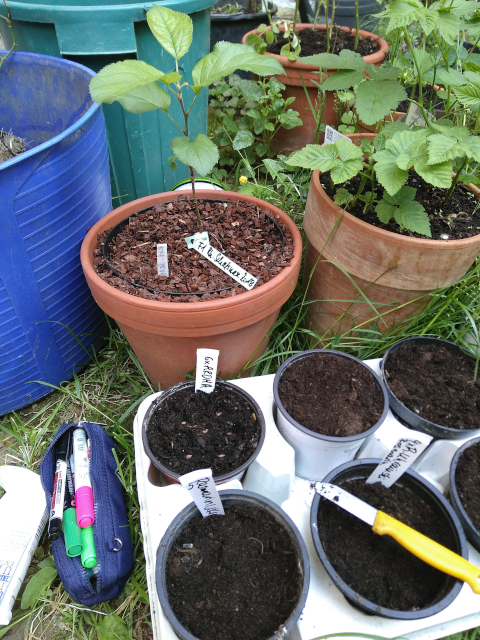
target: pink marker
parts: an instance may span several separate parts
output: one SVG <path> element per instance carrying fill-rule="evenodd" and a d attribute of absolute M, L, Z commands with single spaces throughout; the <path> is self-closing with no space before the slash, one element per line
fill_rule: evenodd
<path fill-rule="evenodd" d="M 74 473 L 75 495 L 75 500 L 77 516 L 77 522 L 80 528 L 85 528 L 91 526 L 94 521 L 94 515 L 93 496 L 90 478 L 88 452 L 86 433 L 82 428 L 76 428 L 73 433 Z"/>

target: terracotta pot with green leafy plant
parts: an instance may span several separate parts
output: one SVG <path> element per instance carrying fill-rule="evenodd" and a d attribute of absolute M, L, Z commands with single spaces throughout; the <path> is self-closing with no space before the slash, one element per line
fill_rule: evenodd
<path fill-rule="evenodd" d="M 289 217 L 278 209 L 258 199 L 235 193 L 216 191 L 195 191 L 195 172 L 206 177 L 218 160 L 218 148 L 205 134 L 199 134 L 191 142 L 188 127 L 190 109 L 204 87 L 239 68 L 263 75 L 282 73 L 278 61 L 260 55 L 245 45 L 221 42 L 193 68 L 191 84 L 181 77 L 180 61 L 192 44 L 192 21 L 187 15 L 154 4 L 146 17 L 155 37 L 174 61 L 174 68 L 165 73 L 141 61 L 129 60 L 108 65 L 93 79 L 90 88 L 93 98 L 100 103 L 120 102 L 125 109 L 138 113 L 160 108 L 174 121 L 182 134 L 173 140 L 171 162 L 180 161 L 190 168 L 192 191 L 157 194 L 127 204 L 108 214 L 89 231 L 82 246 L 81 261 L 88 283 L 99 306 L 119 324 L 154 385 L 164 388 L 182 380 L 195 367 L 197 347 L 220 349 L 218 372 L 223 378 L 238 374 L 249 362 L 262 354 L 268 342 L 268 333 L 276 320 L 281 306 L 292 293 L 298 278 L 302 249 L 299 231 Z M 177 112 L 170 113 L 171 96 L 176 100 Z M 180 114 L 181 125 L 174 118 Z"/>

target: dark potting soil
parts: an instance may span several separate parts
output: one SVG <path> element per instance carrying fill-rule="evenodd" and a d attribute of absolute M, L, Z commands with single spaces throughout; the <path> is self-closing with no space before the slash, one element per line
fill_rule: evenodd
<path fill-rule="evenodd" d="M 476 443 L 465 450 L 461 456 L 458 463 L 455 474 L 455 481 L 460 499 L 465 509 L 476 529 L 480 532 L 480 443 Z"/>
<path fill-rule="evenodd" d="M 142 286 L 136 287 L 117 276 L 108 268 L 102 255 L 102 246 L 109 231 L 99 234 L 94 256 L 94 268 L 98 275 L 112 286 L 129 294 L 152 300 L 175 302 L 197 302 L 230 297 L 243 293 L 247 290 L 195 250 L 187 247 L 185 239 L 198 231 L 193 200 L 182 199 L 170 203 L 158 204 L 144 213 L 131 215 L 130 221 L 111 245 L 110 263 L 122 276 Z M 258 278 L 257 287 L 273 278 L 289 265 L 293 254 L 293 239 L 287 228 L 276 219 L 284 235 L 284 247 L 282 253 L 282 239 L 275 224 L 267 216 L 274 219 L 275 215 L 246 202 L 220 202 L 198 201 L 204 229 L 210 233 L 210 244 L 234 262 Z M 169 277 L 157 275 L 157 261 L 156 244 L 168 243 Z M 152 293 L 142 287 L 148 287 L 166 293 Z M 233 287 L 218 293 L 207 292 Z M 182 293 L 191 295 L 168 295 L 171 293 Z"/>
<path fill-rule="evenodd" d="M 350 30 L 344 30 L 333 26 L 330 38 L 330 53 L 339 54 L 344 48 L 358 53 L 363 56 L 367 56 L 377 52 L 380 48 L 376 39 L 368 37 L 359 36 L 358 47 L 354 50 L 355 36 Z M 309 28 L 296 32 L 301 44 L 301 58 L 320 53 L 325 53 L 327 49 L 326 31 L 316 29 Z M 277 42 L 267 46 L 267 52 L 279 55 L 282 48 L 286 42 L 282 35 L 277 36 Z"/>
<path fill-rule="evenodd" d="M 239 393 L 222 385 L 217 385 L 212 393 L 194 392 L 194 387 L 179 391 L 168 398 L 158 406 L 151 417 L 147 431 L 148 444 L 155 457 L 172 471 L 181 475 L 197 469 L 212 468 L 213 476 L 220 476 L 237 468 L 249 459 L 257 447 L 261 436 L 261 428 L 250 404 Z"/>
<path fill-rule="evenodd" d="M 288 535 L 272 516 L 264 511 L 251 506 L 234 505 L 225 510 L 225 516 L 212 516 L 204 518 L 198 513 L 179 536 L 167 560 L 166 575 L 168 598 L 175 615 L 192 634 L 201 640 L 265 640 L 273 635 L 289 618 L 296 606 L 301 590 L 302 576 L 298 568 L 293 547 Z"/>
<path fill-rule="evenodd" d="M 461 184 L 457 184 L 453 193 L 447 203 L 443 205 L 443 200 L 449 190 L 434 187 L 425 182 L 416 172 L 410 171 L 406 185 L 417 189 L 415 200 L 422 204 L 429 217 L 432 237 L 431 239 L 441 239 L 441 235 L 447 234 L 450 239 L 464 239 L 480 234 L 480 208 L 474 194 Z M 427 236 L 401 228 L 392 218 L 389 223 L 384 224 L 378 219 L 374 204 L 365 215 L 363 211 L 365 204 L 359 200 L 355 206 L 347 211 L 354 216 L 378 228 L 411 237 L 426 238 Z M 327 174 L 321 174 L 321 183 L 327 194 L 333 199 L 340 185 L 333 185 L 335 189 L 330 189 L 330 180 Z M 352 194 L 356 194 L 360 183 L 360 177 L 357 176 L 341 186 Z M 381 200 L 384 193 L 383 187 L 376 182 L 375 190 L 377 195 L 376 199 Z"/>
<path fill-rule="evenodd" d="M 372 374 L 363 366 L 353 360 L 330 354 L 315 354 L 296 361 L 284 371 L 278 386 L 279 397 L 285 409 L 298 423 L 312 431 L 330 436 L 341 437 L 356 435 L 362 433 L 371 427 L 380 419 L 384 404 L 383 394 Z"/>
<path fill-rule="evenodd" d="M 368 600 L 381 606 L 400 611 L 414 611 L 430 605 L 444 588 L 450 577 L 425 563 L 406 550 L 388 535 L 381 536 L 374 533 L 370 526 L 328 500 L 321 500 L 318 521 L 319 533 L 328 558 L 337 572 L 350 587 Z M 393 485 L 389 490 L 379 484 L 367 485 L 362 479 L 343 482 L 340 486 L 374 507 L 383 511 L 450 549 L 455 550 L 455 540 L 445 520 L 433 506 L 424 502 L 413 490 Z"/>
<path fill-rule="evenodd" d="M 436 96 L 437 92 L 430 86 L 422 87 L 423 104 L 426 108 L 430 100 L 432 104 L 430 108 L 440 109 L 444 109 L 445 102 Z M 396 111 L 406 113 L 410 104 L 409 100 L 404 100 L 399 103 Z M 412 98 L 413 88 L 412 86 L 406 87 L 406 91 L 409 98 Z M 419 96 L 418 84 L 415 87 L 415 95 L 414 99 L 418 102 Z"/>
<path fill-rule="evenodd" d="M 400 345 L 389 355 L 385 373 L 389 385 L 396 396 L 407 408 L 428 420 L 443 426 L 459 429 L 473 429 L 480 428 L 480 378 L 474 381 L 475 359 L 462 353 L 455 354 L 445 347 L 410 344 Z"/>

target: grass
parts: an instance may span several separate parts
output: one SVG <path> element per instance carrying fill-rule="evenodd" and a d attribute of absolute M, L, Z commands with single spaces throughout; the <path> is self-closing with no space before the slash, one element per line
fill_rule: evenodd
<path fill-rule="evenodd" d="M 86 640 L 105 640 L 109 638 L 146 640 L 153 637 L 150 620 L 135 474 L 132 425 L 135 413 L 141 401 L 154 391 L 135 355 L 119 330 L 111 325 L 105 347 L 84 370 L 76 375 L 73 380 L 51 389 L 53 394 L 23 410 L 0 417 L 2 463 L 16 464 L 38 471 L 40 461 L 55 432 L 62 423 L 86 420 L 103 423 L 117 445 L 119 473 L 124 485 L 135 556 L 135 570 L 121 598 L 88 609 L 70 600 L 57 578 L 35 603 L 22 610 L 18 600 L 11 625 L 0 628 L 0 638 L 17 626 L 24 625 L 24 637 L 33 640 L 79 638 Z M 381 308 L 377 309 L 377 320 L 368 326 L 358 326 L 354 332 L 318 335 L 307 328 L 304 321 L 308 309 L 300 285 L 282 309 L 278 320 L 271 332 L 269 347 L 262 357 L 254 361 L 251 376 L 273 373 L 288 356 L 308 348 L 323 346 L 347 351 L 363 359 L 380 357 L 390 345 L 404 337 L 416 335 L 438 336 L 465 346 L 468 334 L 478 337 L 480 306 L 479 264 L 470 270 L 460 282 L 429 295 L 424 310 L 407 323 L 382 334 L 378 329 L 385 314 Z M 293 188 L 288 180 L 284 190 L 270 190 L 274 203 L 288 211 L 300 227 L 306 191 Z M 51 547 L 44 533 L 25 580 L 25 584 L 44 566 L 48 565 Z M 452 640 L 476 640 L 477 630 L 452 636 Z M 267 187 L 263 197 L 270 198 Z"/>

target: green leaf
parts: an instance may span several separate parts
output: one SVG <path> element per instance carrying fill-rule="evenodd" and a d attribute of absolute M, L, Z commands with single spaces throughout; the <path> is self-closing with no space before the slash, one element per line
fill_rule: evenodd
<path fill-rule="evenodd" d="M 349 193 L 346 189 L 342 188 L 341 188 L 337 190 L 337 191 L 334 198 L 334 203 L 340 206 L 349 202 L 353 199 L 353 195 Z"/>
<path fill-rule="evenodd" d="M 187 14 L 174 11 L 170 8 L 154 5 L 147 13 L 147 22 L 154 36 L 165 50 L 177 61 L 185 55 L 188 51 L 192 42 L 193 32 L 193 24 L 191 19 Z"/>
<path fill-rule="evenodd" d="M 463 74 L 456 70 L 451 68 L 450 69 L 438 68 L 437 69 L 434 77 L 433 69 L 424 75 L 425 80 L 427 80 L 431 82 L 435 81 L 435 83 L 441 85 L 445 86 L 458 87 L 466 84 Z"/>
<path fill-rule="evenodd" d="M 41 569 L 46 568 L 55 568 L 55 564 L 54 560 L 52 556 L 50 556 L 38 563 L 38 567 Z"/>
<path fill-rule="evenodd" d="M 263 91 L 261 87 L 255 82 L 251 80 L 241 80 L 238 85 L 243 94 L 245 98 L 257 101 L 263 97 Z"/>
<path fill-rule="evenodd" d="M 421 4 L 413 0 L 407 2 L 402 0 L 395 0 L 389 7 L 388 17 L 389 19 L 387 30 L 387 34 L 391 31 L 400 27 L 407 27 L 415 21 L 422 15 L 424 8 Z"/>
<path fill-rule="evenodd" d="M 346 139 L 340 139 L 334 145 L 337 149 L 338 154 L 341 160 L 341 163 L 332 168 L 330 173 L 332 181 L 336 184 L 344 182 L 358 174 L 363 165 L 363 153 L 361 149 Z"/>
<path fill-rule="evenodd" d="M 159 107 L 162 111 L 167 112 L 170 106 L 171 98 L 155 81 L 147 85 L 141 86 L 131 90 L 118 96 L 117 99 L 124 109 L 132 113 L 142 113 L 158 109 Z"/>
<path fill-rule="evenodd" d="M 192 78 L 196 86 L 202 87 L 207 86 L 219 79 L 234 72 L 237 68 L 244 71 L 250 71 L 260 76 L 285 74 L 284 69 L 277 59 L 272 56 L 264 56 L 257 53 L 248 45 L 236 44 L 225 42 L 218 42 L 211 53 L 202 58 L 195 66 L 192 72 Z"/>
<path fill-rule="evenodd" d="M 100 622 L 96 626 L 97 640 L 132 640 L 132 637 L 122 619 L 117 614 L 113 613 L 106 616 L 102 616 Z"/>
<path fill-rule="evenodd" d="M 397 165 L 396 162 L 398 156 L 385 149 L 384 150 L 377 152 L 372 156 L 376 162 L 374 169 L 378 180 L 389 194 L 395 194 L 404 184 L 408 176 L 408 171 L 400 169 Z"/>
<path fill-rule="evenodd" d="M 318 169 L 322 172 L 329 171 L 341 162 L 337 158 L 338 153 L 335 145 L 327 145 L 321 146 L 319 145 L 307 144 L 304 148 L 291 154 L 285 162 L 287 165 L 300 167 L 308 169 Z"/>
<path fill-rule="evenodd" d="M 369 66 L 365 62 L 362 56 L 345 48 L 339 55 L 327 53 L 323 53 L 305 57 L 301 57 L 300 61 L 304 63 L 311 64 L 323 69 L 339 69 L 354 70 L 363 72 L 367 70 Z"/>
<path fill-rule="evenodd" d="M 219 153 L 215 144 L 204 134 L 198 134 L 192 143 L 188 137 L 182 136 L 177 137 L 172 140 L 172 149 L 178 159 L 184 164 L 192 167 L 199 175 L 204 177 L 208 175 L 218 161 L 219 157 Z"/>
<path fill-rule="evenodd" d="M 399 206 L 394 213 L 394 219 L 401 227 L 426 236 L 431 237 L 430 225 L 427 213 L 425 211 L 423 206 L 419 203 L 414 201 L 410 201 Z"/>
<path fill-rule="evenodd" d="M 136 60 L 126 60 L 119 62 L 110 64 L 100 70 L 98 74 L 92 78 L 89 88 L 92 99 L 99 104 L 105 103 L 110 104 L 116 100 L 118 96 L 138 87 L 143 85 L 147 85 L 161 79 L 165 74 L 161 71 L 150 65 L 142 61 Z"/>
<path fill-rule="evenodd" d="M 427 140 L 428 146 L 428 164 L 432 165 L 451 160 L 464 155 L 464 151 L 461 144 L 457 140 L 455 137 L 439 133 L 437 134 L 430 135 Z"/>
<path fill-rule="evenodd" d="M 373 65 L 369 65 L 368 73 L 371 78 L 376 81 L 391 80 L 396 79 L 400 73 L 400 68 L 393 66 L 388 63 L 384 63 L 381 67 L 376 67 Z"/>
<path fill-rule="evenodd" d="M 448 9 L 440 9 L 438 12 L 438 18 L 436 26 L 436 29 L 445 41 L 450 44 L 455 44 L 455 39 L 458 38 L 458 34 L 460 29 L 460 18 Z"/>
<path fill-rule="evenodd" d="M 361 120 L 368 125 L 372 125 L 389 115 L 391 110 L 396 110 L 400 101 L 407 98 L 406 92 L 402 85 L 396 80 L 387 80 L 378 82 L 373 81 L 361 83 L 357 89 L 356 110 Z"/>
<path fill-rule="evenodd" d="M 32 577 L 28 583 L 21 600 L 21 608 L 26 609 L 32 607 L 38 599 L 48 588 L 57 576 L 57 570 L 52 567 L 45 567 L 35 574 Z"/>
<path fill-rule="evenodd" d="M 236 151 L 249 147 L 254 143 L 255 139 L 251 132 L 243 130 L 245 131 L 239 131 L 235 136 L 233 143 L 233 147 Z"/>
<path fill-rule="evenodd" d="M 177 82 L 181 80 L 182 76 L 179 73 L 175 72 L 170 72 L 160 77 L 159 81 L 167 85 L 171 83 Z"/>
<path fill-rule="evenodd" d="M 452 162 L 446 162 L 440 163 L 433 165 L 428 165 L 428 156 L 425 158 L 421 157 L 415 158 L 414 167 L 415 171 L 428 183 L 440 188 L 447 188 L 451 186 L 452 180 Z"/>
<path fill-rule="evenodd" d="M 339 70 L 325 79 L 325 80 L 321 85 L 322 90 L 329 90 L 333 91 L 344 90 L 354 86 L 363 80 L 365 76 L 363 72 L 352 70 Z"/>
<path fill-rule="evenodd" d="M 171 170 L 177 169 L 178 167 L 177 163 L 175 161 L 175 155 L 168 157 L 168 159 L 169 165 Z"/>
<path fill-rule="evenodd" d="M 439 15 L 434 6 L 430 6 L 428 9 L 424 9 L 418 17 L 418 21 L 423 31 L 428 35 L 434 30 L 438 22 Z"/>
<path fill-rule="evenodd" d="M 391 219 L 393 217 L 396 210 L 396 207 L 384 199 L 383 199 L 375 206 L 375 211 L 379 219 L 382 223 L 387 224 Z"/>
<path fill-rule="evenodd" d="M 473 158 L 476 162 L 480 162 L 480 139 L 476 136 L 470 136 L 469 138 L 461 142 L 464 151 L 468 158 L 472 159 Z"/>
<path fill-rule="evenodd" d="M 480 104 L 480 87 L 476 86 L 469 86 L 467 85 L 462 87 L 454 89 L 453 92 L 456 97 L 463 105 L 468 107 Z"/>
<path fill-rule="evenodd" d="M 291 129 L 302 125 L 303 123 L 299 116 L 298 112 L 290 110 L 289 109 L 286 113 L 282 113 L 278 115 L 278 120 L 282 127 L 286 129 Z"/>

